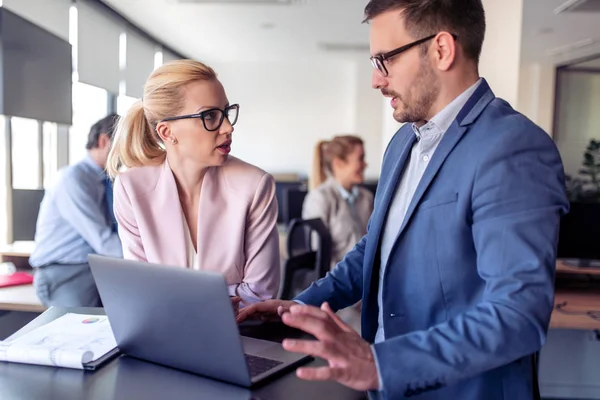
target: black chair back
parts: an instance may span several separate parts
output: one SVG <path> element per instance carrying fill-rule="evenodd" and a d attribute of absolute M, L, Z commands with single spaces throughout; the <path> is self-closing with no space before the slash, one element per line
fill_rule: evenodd
<path fill-rule="evenodd" d="M 366 181 L 359 185 L 372 192 L 373 196 L 375 196 L 377 187 L 378 185 L 378 181 L 377 180 L 373 181 Z"/>
<path fill-rule="evenodd" d="M 304 200 L 308 192 L 306 186 L 302 186 L 298 187 L 288 187 L 284 189 L 283 197 L 284 201 L 283 210 L 283 224 L 289 224 L 295 219 L 301 219 Z"/>
<path fill-rule="evenodd" d="M 332 244 L 331 237 L 327 228 L 321 219 L 304 220 L 300 219 L 293 219 L 289 225 L 287 243 L 288 258 L 283 271 L 283 283 L 279 298 L 286 300 L 293 298 L 313 282 L 325 276 L 329 270 L 331 264 Z"/>
<path fill-rule="evenodd" d="M 297 181 L 290 182 L 286 181 L 275 181 L 275 192 L 278 203 L 278 218 L 277 222 L 286 224 L 290 221 L 285 220 L 286 216 L 286 202 L 287 204 L 286 195 L 286 191 L 291 188 L 298 189 L 302 187 L 304 183 Z"/>
<path fill-rule="evenodd" d="M 306 181 L 275 181 L 275 193 L 278 203 L 278 224 L 283 224 L 288 225 L 293 218 L 301 218 L 302 205 L 307 192 L 307 186 Z"/>

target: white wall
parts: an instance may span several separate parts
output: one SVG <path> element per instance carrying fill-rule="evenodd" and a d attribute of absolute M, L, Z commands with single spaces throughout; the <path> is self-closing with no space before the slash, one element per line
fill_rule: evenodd
<path fill-rule="evenodd" d="M 516 109 L 525 115 L 543 129 L 551 136 L 553 135 L 553 125 L 555 94 L 555 83 L 556 69 L 552 64 L 530 63 L 523 63 L 520 68 L 519 91 Z"/>
<path fill-rule="evenodd" d="M 562 157 L 566 174 L 575 175 L 580 168 L 584 151 L 591 138 L 600 139 L 600 74 L 596 74 L 576 72 L 562 73 L 559 81 L 560 101 L 557 109 L 558 115 L 558 125 L 554 136 Z"/>
<path fill-rule="evenodd" d="M 365 54 L 346 60 L 336 60 L 325 57 L 309 58 L 301 62 L 283 61 L 278 63 L 256 62 L 237 62 L 213 65 L 225 86 L 230 101 L 241 103 L 240 118 L 234 134 L 233 154 L 272 173 L 295 173 L 305 176 L 309 175 L 315 143 L 319 140 L 331 138 L 335 134 L 357 134 L 365 140 L 368 167 L 366 171 L 366 178 L 378 178 L 383 153 L 390 139 L 400 126 L 392 117 L 392 111 L 387 100 L 383 99 L 380 92 L 371 88 L 372 69 Z M 508 0 L 501 2 L 494 0 L 484 0 L 488 26 L 481 63 L 481 74 L 487 78 L 496 94 L 516 106 L 519 93 L 522 0 Z"/>
<path fill-rule="evenodd" d="M 520 61 L 523 6 L 523 0 L 483 0 L 484 7 L 486 14 L 486 33 L 480 61 L 480 74 L 487 80 L 495 94 L 507 101 L 514 107 L 517 103 L 519 86 Z"/>
<path fill-rule="evenodd" d="M 365 142 L 366 160 L 368 165 L 365 175 L 367 179 L 377 179 L 379 176 L 383 152 L 382 147 L 382 138 L 386 128 L 381 117 L 382 110 L 381 93 L 371 87 L 371 77 L 373 69 L 370 63 L 366 58 L 361 58 L 356 60 L 355 65 L 355 71 L 353 85 L 355 89 L 355 97 L 353 101 L 354 127 L 352 132 L 362 137 Z M 391 108 L 388 108 L 387 112 L 391 115 Z"/>
<path fill-rule="evenodd" d="M 240 118 L 235 130 L 232 154 L 272 173 L 298 173 L 305 176 L 309 175 L 314 147 L 318 140 L 330 138 L 337 134 L 357 134 L 365 140 L 368 166 L 367 177 L 378 177 L 381 157 L 381 128 L 379 93 L 370 88 L 370 67 L 363 67 L 353 61 L 319 60 L 307 60 L 303 63 L 292 62 L 270 63 L 233 63 L 213 65 L 225 87 L 230 102 L 240 104 Z"/>

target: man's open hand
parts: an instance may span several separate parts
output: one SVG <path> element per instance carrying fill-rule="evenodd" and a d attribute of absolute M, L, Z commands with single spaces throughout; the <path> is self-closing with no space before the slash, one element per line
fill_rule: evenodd
<path fill-rule="evenodd" d="M 321 381 L 333 380 L 358 391 L 375 390 L 379 389 L 379 380 L 376 365 L 370 345 L 361 338 L 359 334 L 343 322 L 331 309 L 327 303 L 323 303 L 320 309 L 312 306 L 294 304 L 282 316 L 283 322 L 287 325 L 304 331 L 314 336 L 318 340 L 304 340 L 288 339 L 284 340 L 283 345 L 286 350 L 318 357 L 328 361 L 329 366 L 314 368 L 298 368 L 297 375 L 300 379 Z"/>

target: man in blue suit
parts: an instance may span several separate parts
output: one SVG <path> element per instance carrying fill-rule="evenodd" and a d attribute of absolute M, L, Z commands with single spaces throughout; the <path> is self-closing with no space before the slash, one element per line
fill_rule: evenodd
<path fill-rule="evenodd" d="M 303 305 L 273 300 L 247 307 L 237 316 L 240 321 L 252 315 L 280 314 L 285 324 L 302 329 L 316 337 L 316 341 L 288 340 L 283 343 L 287 350 L 314 355 L 328 360 L 328 367 L 298 369 L 298 377 L 313 380 L 334 380 L 358 390 L 370 390 L 372 395 L 386 398 L 519 400 L 535 398 L 536 390 L 533 356 L 544 343 L 553 306 L 555 258 L 560 217 L 568 210 L 561 159 L 550 136 L 495 95 L 478 73 L 478 61 L 485 32 L 485 18 L 481 0 L 371 0 L 365 10 L 370 29 L 374 87 L 390 98 L 395 119 L 406 124 L 395 134 L 386 151 L 368 232 L 327 277 L 320 280 L 294 299 Z M 338 319 L 334 312 L 362 300 L 362 338 Z"/>

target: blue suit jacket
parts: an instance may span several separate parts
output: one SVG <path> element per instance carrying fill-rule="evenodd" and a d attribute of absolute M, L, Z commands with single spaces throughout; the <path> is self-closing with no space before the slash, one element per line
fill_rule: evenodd
<path fill-rule="evenodd" d="M 545 132 L 493 94 L 484 80 L 444 135 L 417 188 L 389 258 L 383 281 L 383 306 L 386 341 L 374 345 L 386 398 L 395 399 L 419 395 L 418 399 L 511 399 L 530 399 L 534 395 L 531 357 L 544 343 L 553 306 L 555 262 L 560 216 L 568 210 L 562 163 L 553 141 Z M 327 300 L 335 310 L 349 306 L 362 299 L 362 336 L 372 343 L 377 329 L 380 243 L 387 213 L 411 149 L 409 144 L 412 128 L 406 125 L 397 132 L 386 150 L 368 233 L 327 276 L 310 287 L 296 299 L 315 306 Z"/>

